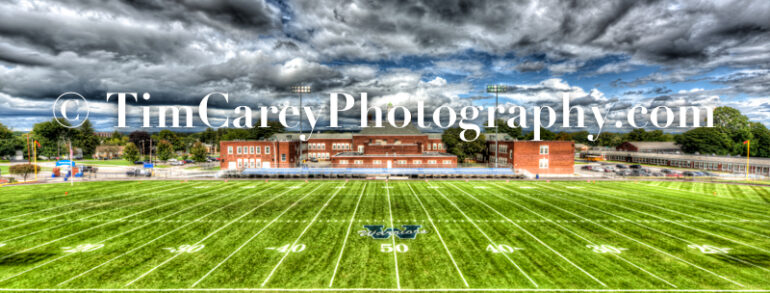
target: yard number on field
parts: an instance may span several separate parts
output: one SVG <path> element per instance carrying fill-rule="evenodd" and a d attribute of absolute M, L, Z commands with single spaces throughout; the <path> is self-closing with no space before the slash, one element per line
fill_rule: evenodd
<path fill-rule="evenodd" d="M 516 251 L 517 250 L 522 250 L 523 248 L 512 247 L 508 245 L 504 244 L 500 244 L 496 245 L 491 244 L 487 246 L 486 251 L 488 251 L 494 253 L 512 253 Z"/>
<path fill-rule="evenodd" d="M 623 251 L 628 250 L 625 248 L 621 248 L 608 245 L 587 245 L 587 247 L 592 249 L 594 253 L 599 253 L 603 254 L 608 253 L 615 254 L 619 254 Z"/>
<path fill-rule="evenodd" d="M 731 248 L 723 248 L 717 247 L 710 245 L 688 245 L 688 248 L 701 250 L 700 251 L 701 253 L 708 254 L 727 254 Z"/>
<path fill-rule="evenodd" d="M 192 253 L 197 252 L 203 249 L 205 245 L 201 244 L 195 245 L 190 245 L 184 244 L 186 245 L 181 245 L 177 248 L 166 247 L 165 250 L 167 250 L 172 253 Z"/>
<path fill-rule="evenodd" d="M 88 252 L 96 250 L 101 248 L 105 245 L 103 244 L 82 244 L 75 247 L 62 247 L 63 251 L 67 253 Z"/>
<path fill-rule="evenodd" d="M 394 246 L 391 244 L 381 244 L 380 248 L 381 252 L 389 253 L 394 251 Z M 399 244 L 395 245 L 395 251 L 399 253 L 404 253 L 408 251 L 408 246 L 405 244 Z"/>
<path fill-rule="evenodd" d="M 286 244 L 286 245 L 277 248 L 275 247 L 271 247 L 265 248 L 271 250 L 275 250 L 282 253 L 285 253 L 289 251 L 291 247 L 291 252 L 301 252 L 305 250 L 307 245 L 303 244 L 299 244 L 291 246 L 290 244 Z"/>

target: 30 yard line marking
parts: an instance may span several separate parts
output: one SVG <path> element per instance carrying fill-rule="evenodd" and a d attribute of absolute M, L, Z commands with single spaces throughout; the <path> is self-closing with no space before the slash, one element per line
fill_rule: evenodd
<path fill-rule="evenodd" d="M 238 202 L 242 201 L 256 195 L 267 191 L 275 187 L 280 186 L 280 184 L 265 189 L 250 196 L 248 196 L 218 208 L 196 219 L 176 228 L 161 235 L 145 243 L 108 260 L 60 283 L 56 286 L 61 286 L 85 275 L 99 268 L 136 251 L 153 243 L 158 240 L 163 238 L 192 224 L 197 223 L 201 220 Z M 180 211 L 188 210 L 197 206 L 232 195 L 236 194 L 238 191 L 233 191 L 205 202 L 186 208 Z"/>
<path fill-rule="evenodd" d="M 398 289 L 401 289 L 400 282 L 398 262 L 395 239 L 396 237 L 395 235 L 391 235 L 393 248 L 393 253 L 395 264 L 395 274 L 397 286 Z M 386 179 L 385 185 L 387 194 L 388 208 L 390 220 L 390 227 L 395 228 L 393 220 L 391 203 L 390 196 L 390 187 Z"/>
<path fill-rule="evenodd" d="M 16 274 L 0 280 L 0 283 L 27 273 L 31 271 L 35 270 L 48 264 L 59 260 L 66 257 L 77 254 L 75 253 L 67 253 L 69 254 L 64 254 L 58 257 L 37 265 L 31 268 Z M 96 243 L 98 244 L 102 244 L 107 241 L 130 233 L 137 230 L 145 227 L 153 223 L 151 221 L 150 223 L 144 224 L 125 231 L 104 239 Z M 173 216 L 182 212 L 188 209 L 210 201 L 210 200 L 182 210 L 177 211 L 173 213 L 160 218 L 161 219 L 167 218 Z M 215 190 L 205 193 L 200 195 L 202 195 L 214 192 Z"/>
<path fill-rule="evenodd" d="M 0 261 L 41 247 L 42 247 L 62 240 L 88 231 L 108 225 L 113 223 L 120 222 L 121 220 L 145 213 L 152 210 L 182 201 L 201 196 L 199 195 L 191 197 L 186 197 L 170 202 L 150 208 L 131 214 L 115 220 L 98 225 L 90 227 L 68 235 L 50 241 L 36 246 L 19 251 L 0 257 Z M 159 198 L 163 198 L 176 195 L 175 194 L 168 195 L 159 197 Z"/>
<path fill-rule="evenodd" d="M 528 208 L 505 197 L 503 197 L 493 192 L 487 191 L 492 195 L 511 203 L 532 213 L 540 217 L 570 233 L 582 239 L 592 245 L 597 245 L 594 242 L 564 226 L 536 212 Z M 630 265 L 663 282 L 672 287 L 677 288 L 677 286 L 670 282 L 658 276 L 635 264 L 624 258 L 618 254 L 610 254 L 616 257 Z M 506 190 L 515 193 L 518 195 L 522 195 L 522 193 L 511 189 L 506 188 L 497 184 L 492 184 L 504 190 Z"/>
<path fill-rule="evenodd" d="M 470 287 L 468 283 L 457 264 L 454 258 L 442 237 L 438 228 L 434 223 L 432 218 L 419 197 L 418 197 L 416 193 L 412 187 L 408 182 L 407 185 L 425 213 L 430 223 L 435 231 L 452 262 L 458 273 L 466 287 Z"/>
<path fill-rule="evenodd" d="M 295 240 L 290 247 L 295 247 L 302 237 L 309 229 L 313 224 L 322 212 L 336 196 L 342 189 L 337 189 L 333 194 L 324 204 L 318 211 L 310 222 Z M 264 287 L 271 278 L 272 276 L 291 252 L 291 249 L 287 249 L 287 250 L 283 256 L 271 271 L 262 283 L 260 287 Z"/>
<path fill-rule="evenodd" d="M 447 201 L 456 209 L 476 228 L 493 246 L 497 247 L 498 245 L 473 221 L 471 219 L 464 211 L 451 200 L 439 189 L 433 189 L 436 191 Z M 502 255 L 524 276 L 525 276 L 528 281 L 532 283 L 535 288 L 539 287 L 537 283 L 515 262 L 507 254 L 503 253 Z"/>
<path fill-rule="evenodd" d="M 358 199 L 352 215 L 350 221 L 350 223 L 347 229 L 346 233 L 341 249 L 339 256 L 334 269 L 333 274 L 329 283 L 329 287 L 332 287 L 337 272 L 346 246 L 347 241 L 349 237 L 353 223 L 354 223 L 356 214 L 362 198 L 364 194 L 366 189 L 367 183 L 364 183 L 364 186 Z"/>
<path fill-rule="evenodd" d="M 575 213 L 568 211 L 557 206 L 542 200 L 535 198 L 527 196 L 528 197 L 548 205 L 582 219 L 589 221 L 595 225 L 596 225 L 614 233 L 658 252 L 665 255 L 678 260 L 689 265 L 729 282 L 744 288 L 745 286 L 724 276 L 718 274 L 714 272 L 702 267 L 676 256 L 651 245 L 638 240 L 624 234 L 613 229 L 611 229 L 594 221 L 588 219 Z M 602 212 L 603 211 L 581 203 L 564 198 L 558 197 L 557 198 L 565 200 Z M 545 194 L 553 197 L 557 197 L 550 194 L 544 193 Z M 551 189 L 545 186 L 541 186 L 541 187 Z"/>
<path fill-rule="evenodd" d="M 198 245 L 227 227 L 234 223 L 238 220 L 250 214 L 270 202 L 281 196 L 290 190 L 284 192 L 275 196 L 253 208 L 235 219 L 229 222 L 213 231 L 197 242 L 192 245 L 193 246 Z M 176 253 L 161 263 L 149 270 L 133 280 L 127 283 L 125 286 L 129 286 L 145 277 L 154 271 L 182 254 L 183 253 Z"/>
<path fill-rule="evenodd" d="M 274 223 L 282 216 L 301 201 L 309 196 L 319 188 L 322 187 L 320 183 L 319 186 L 312 190 L 302 197 L 290 205 L 285 209 L 269 223 L 261 228 L 259 231 L 254 234 L 225 258 L 194 283 L 191 286 L 191 288 L 196 286 L 215 271 L 243 248 L 254 239 L 260 235 L 264 231 Z"/>
<path fill-rule="evenodd" d="M 570 264 L 598 283 L 605 287 L 608 287 L 605 283 L 586 271 L 581 267 L 576 264 L 557 251 L 530 232 L 519 225 L 501 213 L 496 209 L 490 206 L 485 202 L 478 199 L 474 196 L 462 189 L 461 189 L 455 185 L 450 183 L 450 185 L 468 196 L 481 203 L 488 208 L 493 211 L 500 216 L 534 239 L 539 243 Z"/>

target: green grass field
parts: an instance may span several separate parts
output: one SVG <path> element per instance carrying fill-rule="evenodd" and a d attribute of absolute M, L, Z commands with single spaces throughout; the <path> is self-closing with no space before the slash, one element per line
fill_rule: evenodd
<path fill-rule="evenodd" d="M 295 291 L 401 291 L 576 290 L 763 290 L 770 288 L 770 187 L 680 182 L 620 182 L 390 181 L 227 181 L 134 181 L 43 185 L 0 187 L 0 289 L 103 289 L 109 290 L 180 289 Z"/>

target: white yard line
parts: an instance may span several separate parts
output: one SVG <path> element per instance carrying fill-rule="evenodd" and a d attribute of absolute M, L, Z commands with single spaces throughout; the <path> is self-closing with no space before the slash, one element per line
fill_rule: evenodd
<path fill-rule="evenodd" d="M 494 208 L 489 205 L 485 202 L 478 199 L 476 197 L 462 189 L 453 184 L 450 183 L 448 184 L 458 190 L 477 201 L 497 214 L 501 217 L 505 219 L 512 224 L 535 240 L 540 244 L 558 256 L 601 285 L 607 288 L 607 285 L 603 282 L 579 266 L 544 242 L 529 231 L 525 229 Z"/>
<path fill-rule="evenodd" d="M 732 206 L 722 205 L 718 203 L 709 201 L 700 201 L 700 203 L 707 204 L 714 207 L 727 209 L 735 211 L 741 213 L 751 213 L 753 217 L 764 217 L 770 219 L 770 216 L 766 215 L 766 211 L 758 211 L 748 206 L 746 202 L 733 202 L 739 204 L 742 208 L 736 208 Z M 658 185 L 649 184 L 643 183 L 642 185 L 661 189 L 676 190 L 681 192 L 685 192 L 699 196 L 704 197 L 708 197 L 712 195 L 706 193 L 702 193 L 689 190 L 674 188 Z M 677 195 L 677 199 L 686 200 L 693 200 L 689 198 L 678 196 Z M 729 200 L 729 198 L 719 198 L 725 200 Z"/>
<path fill-rule="evenodd" d="M 227 227 L 250 214 L 265 205 L 271 202 L 289 191 L 288 190 L 262 203 L 229 222 L 213 231 L 197 242 L 192 245 L 193 246 L 198 245 Z M 171 257 L 167 259 L 158 265 L 149 270 L 133 280 L 127 283 L 125 286 L 129 286 L 145 277 L 151 273 L 182 254 L 183 253 L 176 253 Z"/>
<path fill-rule="evenodd" d="M 282 216 L 301 201 L 309 196 L 318 189 L 321 185 L 319 183 L 319 186 L 312 190 L 296 201 L 290 205 L 285 209 L 269 223 L 265 225 L 257 232 L 248 239 L 225 258 L 203 276 L 190 286 L 191 288 L 196 286 L 215 271 L 232 257 L 236 254 L 254 239 L 258 237 L 264 231 L 268 228 L 274 223 Z"/>
<path fill-rule="evenodd" d="M 433 189 L 436 191 L 447 201 L 465 217 L 493 246 L 497 247 L 498 245 L 493 241 L 489 235 L 488 235 L 473 221 L 471 219 L 464 211 L 451 200 L 439 189 Z M 532 283 L 534 287 L 538 288 L 539 287 L 537 283 L 515 262 L 506 254 L 504 253 L 502 254 L 524 277 L 525 275 L 526 279 Z"/>
<path fill-rule="evenodd" d="M 364 186 L 358 199 L 352 215 L 350 221 L 350 223 L 347 229 L 345 237 L 342 245 L 341 250 L 334 269 L 333 274 L 329 283 L 329 287 L 332 287 L 342 258 L 343 256 L 347 241 L 349 237 L 357 212 L 359 206 L 366 189 L 367 183 L 364 183 Z"/>
<path fill-rule="evenodd" d="M 117 219 L 98 225 L 90 227 L 68 235 L 50 241 L 36 246 L 19 251 L 0 257 L 0 261 L 26 252 L 35 249 L 48 245 L 79 234 L 98 228 L 114 223 L 119 222 L 124 219 L 132 217 L 141 214 L 172 204 L 200 196 L 200 195 L 190 197 L 186 197 L 170 202 L 140 211 L 121 218 Z M 172 194 L 170 195 L 162 196 L 157 199 L 172 196 L 178 196 L 178 194 Z"/>
<path fill-rule="evenodd" d="M 333 194 L 324 204 L 318 211 L 308 225 L 304 229 L 301 233 L 292 243 L 286 251 L 283 256 L 271 271 L 262 283 L 260 287 L 264 287 L 269 281 L 273 275 L 283 262 L 286 258 L 292 251 L 292 247 L 296 246 L 302 237 L 309 229 L 313 224 L 318 217 L 322 212 L 336 196 L 342 189 L 337 189 Z"/>
<path fill-rule="evenodd" d="M 493 192 L 488 192 L 492 195 L 511 203 L 532 213 L 538 216 L 572 234 L 582 239 L 588 243 L 592 245 L 597 245 L 594 242 L 564 226 L 528 208 L 505 197 L 503 197 Z M 656 279 L 661 281 L 672 287 L 677 288 L 677 286 L 670 282 L 658 276 L 639 266 L 624 258 L 618 254 L 610 254 L 616 257 L 630 265 L 640 270 Z M 521 195 L 522 193 L 505 187 L 497 184 L 492 184 L 499 188 Z"/>
<path fill-rule="evenodd" d="M 591 220 L 591 223 L 637 243 L 654 250 L 660 253 L 680 261 L 717 277 L 733 284 L 737 285 L 741 287 L 745 287 L 745 286 L 724 276 L 718 274 L 712 271 L 697 265 L 660 249 L 651 245 L 638 240 L 612 229 Z M 568 211 L 550 203 L 528 196 L 528 198 L 531 198 L 577 217 L 590 221 L 590 220 L 575 213 Z M 600 210 L 584 204 L 561 197 L 557 197 L 557 198 L 565 200 L 602 212 L 605 212 Z M 541 187 L 550 189 L 550 188 L 543 186 Z M 546 193 L 543 193 L 547 195 L 552 196 Z"/>
<path fill-rule="evenodd" d="M 732 292 L 739 293 L 754 293 L 770 292 L 770 289 L 538 289 L 516 288 L 507 289 L 505 288 L 458 288 L 436 289 L 407 289 L 385 288 L 203 288 L 199 289 L 183 288 L 146 288 L 142 289 L 100 288 L 82 288 L 74 289 L 52 288 L 24 288 L 20 289 L 12 288 L 0 288 L 0 292 L 638 292 L 676 292 L 707 293 L 711 292 L 716 293 L 728 293 Z"/>
<path fill-rule="evenodd" d="M 395 263 L 395 276 L 398 289 L 401 289 L 398 262 L 396 245 L 395 240 L 396 236 L 392 233 L 391 237 L 393 250 L 393 254 Z M 386 179 L 386 185 L 385 187 L 387 194 L 388 207 L 390 220 L 390 227 L 395 228 L 393 221 L 392 210 L 390 198 L 390 187 Z"/>
<path fill-rule="evenodd" d="M 470 287 L 468 283 L 461 271 L 449 249 L 442 237 L 438 228 L 435 224 L 432 218 L 419 197 L 417 195 L 410 183 L 406 183 L 414 196 L 417 200 L 428 219 L 433 228 L 436 232 L 447 254 L 451 260 L 456 270 L 463 282 L 466 287 Z"/>
<path fill-rule="evenodd" d="M 247 196 L 218 208 L 196 219 L 163 234 L 145 243 L 108 260 L 60 283 L 56 286 L 61 286 L 65 284 L 81 277 L 99 268 L 149 245 L 175 232 L 195 223 L 199 223 L 203 219 L 232 205 L 267 191 L 275 187 L 281 186 L 278 184 L 251 195 Z M 197 204 L 197 205 L 186 208 L 180 211 L 188 210 L 206 203 L 236 194 L 239 191 L 234 191 L 214 198 L 208 201 Z"/>
<path fill-rule="evenodd" d="M 153 187 L 145 189 L 132 191 L 118 194 L 106 197 L 95 198 L 77 201 L 77 202 L 70 203 L 60 206 L 56 206 L 30 212 L 23 214 L 13 216 L 0 219 L 0 221 L 4 221 L 16 218 L 47 211 L 51 210 L 65 207 L 85 202 L 96 201 L 118 197 L 126 195 L 132 195 L 138 193 L 143 193 L 147 191 L 152 190 L 159 189 L 165 187 L 164 185 L 159 187 Z"/>

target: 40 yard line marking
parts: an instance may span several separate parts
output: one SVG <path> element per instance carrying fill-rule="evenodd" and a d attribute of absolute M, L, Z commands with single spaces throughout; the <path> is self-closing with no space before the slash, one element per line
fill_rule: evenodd
<path fill-rule="evenodd" d="M 456 209 L 476 228 L 492 245 L 496 247 L 498 246 L 473 220 L 460 208 L 442 192 L 438 189 L 433 189 L 436 191 L 447 201 Z M 506 254 L 504 252 L 502 255 L 512 264 L 516 267 L 516 269 L 532 283 L 534 287 L 538 288 L 539 287 L 537 283 L 515 262 Z"/>
<path fill-rule="evenodd" d="M 286 193 L 290 191 L 288 190 L 266 201 L 255 207 L 233 220 L 218 228 L 197 242 L 192 245 L 193 246 L 199 245 L 206 240 L 219 232 L 242 218 L 250 214 L 256 210 Z M 176 254 L 141 275 L 135 279 L 127 283 L 125 286 L 129 286 L 138 281 L 177 257 L 184 253 L 176 253 Z"/>
<path fill-rule="evenodd" d="M 492 195 L 499 198 L 511 203 L 532 213 L 561 228 L 570 233 L 582 239 L 592 245 L 598 245 L 581 235 L 562 225 L 528 208 L 505 197 L 503 197 L 490 191 L 487 191 Z M 670 282 L 658 276 L 635 264 L 624 258 L 618 254 L 610 254 L 616 257 L 634 267 L 663 282 L 672 287 L 677 288 L 677 286 Z M 497 184 L 492 184 L 499 188 L 521 195 L 523 193 L 510 189 L 506 188 Z"/>
<path fill-rule="evenodd" d="M 541 202 L 572 215 L 590 222 L 609 231 L 621 236 L 632 241 L 654 250 L 660 253 L 680 261 L 717 277 L 741 287 L 745 287 L 745 286 L 724 276 L 718 274 L 714 272 L 690 262 L 660 249 L 651 245 L 633 238 L 615 230 L 607 227 L 577 214 L 563 209 L 557 206 L 542 200 L 528 196 L 527 197 Z M 598 211 L 603 212 L 603 211 L 581 203 L 572 200 L 564 199 L 565 200 L 585 206 Z M 556 197 L 545 193 L 544 194 L 549 196 Z M 545 186 L 540 187 L 551 189 Z"/>
<path fill-rule="evenodd" d="M 351 218 L 341 249 L 340 254 L 336 263 L 329 285 L 329 287 L 332 287 L 337 272 L 346 246 L 346 244 L 350 234 L 352 226 L 354 222 L 357 211 L 362 198 L 366 189 L 367 184 L 365 181 L 364 186 L 358 199 Z"/>
<path fill-rule="evenodd" d="M 8 280 L 19 276 L 39 268 L 51 263 L 72 255 L 74 255 L 77 253 L 67 253 L 69 254 L 64 254 L 58 257 L 35 266 L 31 268 L 1 280 L 0 279 L 0 283 Z M 98 244 L 102 244 L 107 241 L 130 233 L 137 230 L 145 227 L 153 223 L 151 221 L 150 223 L 144 224 L 125 231 L 104 239 L 96 243 Z M 162 219 L 170 217 L 180 213 L 190 208 L 186 208 L 160 218 L 158 219 Z M 200 195 L 207 194 L 213 192 L 213 191 L 206 193 Z M 209 202 L 211 200 L 203 202 Z M 200 203 L 199 205 L 204 203 Z"/>
<path fill-rule="evenodd" d="M 57 284 L 57 287 L 65 284 L 81 277 L 95 270 L 116 260 L 132 253 L 155 242 L 156 241 L 165 237 L 188 226 L 198 222 L 203 219 L 236 203 L 256 195 L 267 191 L 277 186 L 281 186 L 279 185 L 273 186 L 251 195 L 230 203 L 214 210 L 196 219 L 176 228 L 161 235 L 145 243 L 108 260 L 77 275 Z M 233 191 L 205 202 L 186 208 L 180 211 L 187 210 L 203 204 L 229 196 L 237 193 L 237 191 Z"/>
<path fill-rule="evenodd" d="M 318 211 L 310 222 L 301 233 L 289 247 L 295 247 L 302 237 L 309 229 L 313 224 L 321 213 L 323 211 L 342 189 L 337 189 L 333 194 L 324 204 Z M 262 281 L 261 287 L 265 286 L 275 272 L 280 266 L 286 258 L 291 252 L 291 249 L 287 249 L 287 250 L 283 256 L 269 274 L 263 282 Z"/>
<path fill-rule="evenodd" d="M 271 222 L 264 226 L 241 245 L 220 262 L 203 276 L 191 285 L 191 288 L 196 286 L 215 271 L 243 248 L 254 239 L 260 235 L 264 231 L 274 223 L 282 216 L 301 201 L 310 195 L 318 189 L 322 185 L 320 185 L 312 190 L 302 197 L 293 203 L 272 220 Z"/>
<path fill-rule="evenodd" d="M 447 246 L 442 237 L 438 228 L 434 223 L 432 218 L 422 202 L 412 187 L 410 183 L 407 183 L 407 185 L 425 213 L 430 223 L 435 231 L 452 262 L 462 280 L 466 287 L 470 287 L 467 281 L 464 277 L 456 262 Z"/>
<path fill-rule="evenodd" d="M 579 266 L 548 245 L 541 240 L 530 232 L 519 225 L 501 213 L 496 209 L 490 206 L 485 202 L 478 199 L 474 196 L 453 184 L 449 184 L 463 193 L 477 201 L 481 203 L 488 208 L 493 211 L 500 216 L 534 239 L 539 243 L 582 272 L 598 283 L 607 288 L 607 285 L 603 282 L 589 273 Z"/>

